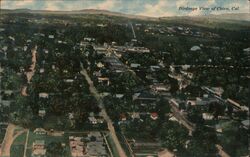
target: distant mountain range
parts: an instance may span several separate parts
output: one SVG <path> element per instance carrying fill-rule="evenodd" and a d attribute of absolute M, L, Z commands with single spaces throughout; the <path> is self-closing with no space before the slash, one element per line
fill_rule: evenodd
<path fill-rule="evenodd" d="M 201 16 L 182 16 L 162 17 L 153 17 L 138 15 L 134 15 L 116 12 L 114 12 L 106 10 L 86 9 L 82 10 L 68 11 L 60 11 L 40 10 L 20 9 L 9 10 L 11 9 L 1 9 L 1 13 L 22 13 L 41 14 L 92 14 L 101 15 L 116 16 L 129 18 L 145 20 L 152 20 L 154 21 L 168 19 L 200 19 L 214 19 L 221 20 L 240 21 L 250 21 L 250 13 L 237 13 L 225 14 L 213 15 L 213 14 Z"/>

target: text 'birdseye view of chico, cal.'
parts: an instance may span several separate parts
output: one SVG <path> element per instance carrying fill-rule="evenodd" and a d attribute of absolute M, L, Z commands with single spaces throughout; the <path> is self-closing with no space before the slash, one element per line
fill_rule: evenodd
<path fill-rule="evenodd" d="M 250 157 L 249 109 L 250 103 L 250 0 L 245 0 L 0 0 L 0 157 Z"/>

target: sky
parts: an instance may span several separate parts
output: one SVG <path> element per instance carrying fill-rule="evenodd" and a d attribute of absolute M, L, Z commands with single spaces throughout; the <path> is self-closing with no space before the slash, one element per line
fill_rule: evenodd
<path fill-rule="evenodd" d="M 141 15 L 155 17 L 181 16 L 195 16 L 213 14 L 238 13 L 250 13 L 250 1 L 248 0 L 1 0 L 1 9 L 17 9 L 24 8 L 36 10 L 47 10 L 66 11 L 88 9 L 93 9 L 106 10 L 124 13 L 128 14 Z M 193 10 L 187 9 L 182 8 L 198 8 Z M 224 8 L 228 8 L 230 10 L 224 10 Z M 203 8 L 209 8 L 206 10 Z"/>

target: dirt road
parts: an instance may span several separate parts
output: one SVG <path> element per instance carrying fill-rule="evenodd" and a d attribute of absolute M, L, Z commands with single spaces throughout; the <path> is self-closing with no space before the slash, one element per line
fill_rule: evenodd
<path fill-rule="evenodd" d="M 29 70 L 31 71 L 25 72 L 25 74 L 27 79 L 27 83 L 31 83 L 30 82 L 35 72 L 36 60 L 37 46 L 36 46 L 31 50 L 32 56 L 32 65 L 31 63 Z M 27 91 L 27 85 L 26 85 L 22 87 L 21 91 L 21 95 L 24 96 L 28 96 Z"/>
<path fill-rule="evenodd" d="M 108 128 L 110 132 L 110 134 L 116 146 L 116 148 L 118 152 L 120 157 L 126 157 L 126 155 L 120 144 L 118 139 L 116 135 L 115 129 L 114 129 L 112 120 L 109 117 L 106 112 L 105 108 L 103 104 L 103 102 L 98 92 L 94 86 L 92 81 L 87 73 L 87 72 L 84 68 L 81 72 L 81 73 L 86 79 L 89 85 L 90 92 L 94 95 L 94 97 L 98 100 L 99 106 L 101 109 L 101 114 L 106 121 L 108 125 Z"/>
<path fill-rule="evenodd" d="M 11 146 L 14 140 L 20 135 L 26 131 L 27 130 L 22 129 L 24 130 L 20 130 L 16 132 L 15 131 L 17 127 L 16 125 L 10 123 L 7 128 L 6 131 L 4 139 L 2 144 L 1 151 L 1 157 L 10 157 L 10 152 Z"/>

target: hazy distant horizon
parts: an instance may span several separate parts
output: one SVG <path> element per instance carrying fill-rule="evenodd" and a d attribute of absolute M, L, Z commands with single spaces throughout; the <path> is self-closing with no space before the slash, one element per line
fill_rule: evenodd
<path fill-rule="evenodd" d="M 159 17 L 182 16 L 196 16 L 203 15 L 218 14 L 249 13 L 249 8 L 250 2 L 247 0 L 199 0 L 43 0 L 45 1 L 37 0 L 1 0 L 1 9 L 24 9 L 39 10 L 62 11 L 70 11 L 90 9 L 103 10 L 127 14 L 148 16 L 149 17 Z M 228 7 L 230 9 L 224 9 Z"/>

